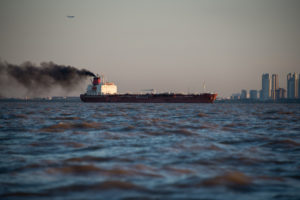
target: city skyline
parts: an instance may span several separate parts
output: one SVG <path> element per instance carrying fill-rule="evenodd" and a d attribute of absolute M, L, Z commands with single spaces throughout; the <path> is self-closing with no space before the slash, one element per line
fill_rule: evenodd
<path fill-rule="evenodd" d="M 287 73 L 286 80 L 286 88 L 282 87 L 278 82 L 279 77 L 278 74 L 275 74 L 263 73 L 261 77 L 261 89 L 258 90 L 254 89 L 250 89 L 249 92 L 245 89 L 241 89 L 241 93 L 233 93 L 230 98 L 235 100 L 240 99 L 250 99 L 254 100 L 259 99 L 264 101 L 269 100 L 290 99 L 300 99 L 300 83 L 299 79 L 300 77 L 300 73 L 296 73 L 294 72 L 292 73 Z"/>
<path fill-rule="evenodd" d="M 278 80 L 280 87 L 286 88 L 286 72 L 294 72 L 299 73 L 300 61 L 300 24 L 299 1 L 261 0 L 246 1 L 234 0 L 219 1 L 215 0 L 187 1 L 168 0 L 164 1 L 109 1 L 105 0 L 99 1 L 90 0 L 86 1 L 52 1 L 30 0 L 25 1 L 3 0 L 0 3 L 0 24 L 2 28 L 0 35 L 0 61 L 16 64 L 20 64 L 26 61 L 30 61 L 36 64 L 52 61 L 58 64 L 85 68 L 96 74 L 104 74 L 108 80 L 116 83 L 120 92 L 140 92 L 141 90 L 153 88 L 158 92 L 191 92 L 196 93 L 203 92 L 202 82 L 205 81 L 207 91 L 219 93 L 219 97 L 229 97 L 232 93 L 241 89 L 261 89 L 260 78 L 262 73 L 278 74 Z M 76 91 L 76 95 L 85 91 L 84 87 L 82 91 Z"/>

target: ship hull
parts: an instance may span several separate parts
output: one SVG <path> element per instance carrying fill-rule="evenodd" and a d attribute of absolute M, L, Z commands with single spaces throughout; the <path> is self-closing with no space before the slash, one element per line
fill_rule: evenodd
<path fill-rule="evenodd" d="M 193 94 L 189 95 L 177 94 L 145 94 L 141 95 L 137 94 L 126 94 L 104 95 L 92 95 L 82 94 L 80 95 L 80 99 L 84 102 L 89 102 L 118 103 L 213 103 L 216 98 L 217 94 L 204 93 L 202 94 Z"/>

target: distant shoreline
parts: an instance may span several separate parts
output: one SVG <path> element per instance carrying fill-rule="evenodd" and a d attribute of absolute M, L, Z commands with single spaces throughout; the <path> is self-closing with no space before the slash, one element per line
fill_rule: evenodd
<path fill-rule="evenodd" d="M 252 103 L 256 104 L 267 103 L 275 103 L 292 104 L 300 104 L 300 99 L 287 99 L 271 100 L 262 100 L 256 99 L 258 100 L 248 99 L 238 99 L 234 100 L 230 99 L 224 99 L 218 100 L 218 99 L 213 103 L 243 103 L 248 104 L 246 103 L 252 104 Z"/>
<path fill-rule="evenodd" d="M 79 97 L 53 97 L 51 98 L 31 98 L 27 99 L 19 98 L 0 98 L 0 102 L 79 102 L 81 101 Z"/>
<path fill-rule="evenodd" d="M 271 100 L 261 101 L 263 100 L 241 99 L 236 100 L 226 99 L 218 99 L 213 102 L 217 104 L 221 103 L 225 103 L 240 104 L 238 103 L 245 104 L 262 104 L 266 103 L 271 104 L 269 103 L 292 104 L 300 104 L 300 99 L 289 99 Z M 32 98 L 28 99 L 14 98 L 0 98 L 0 102 L 81 102 L 81 101 L 79 97 L 53 97 L 51 98 Z"/>

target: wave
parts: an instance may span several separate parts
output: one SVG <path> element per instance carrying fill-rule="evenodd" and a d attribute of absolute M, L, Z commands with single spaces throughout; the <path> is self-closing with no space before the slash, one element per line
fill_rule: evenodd
<path fill-rule="evenodd" d="M 201 185 L 210 187 L 215 186 L 221 186 L 234 187 L 249 186 L 253 183 L 253 179 L 250 177 L 241 172 L 237 171 L 231 171 L 233 172 L 228 172 L 222 175 L 207 179 L 203 181 L 202 181 Z"/>
<path fill-rule="evenodd" d="M 56 124 L 44 127 L 45 128 L 40 129 L 40 131 L 45 132 L 60 132 L 68 130 L 85 129 L 97 129 L 101 127 L 101 125 L 100 123 L 92 122 L 88 122 L 74 123 L 58 122 L 60 123 Z"/>

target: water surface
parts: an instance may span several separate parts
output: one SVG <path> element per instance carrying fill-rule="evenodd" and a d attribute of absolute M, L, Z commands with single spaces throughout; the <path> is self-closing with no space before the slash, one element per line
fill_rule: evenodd
<path fill-rule="evenodd" d="M 87 104 L 79 102 L 44 102 L 0 102 L 0 199 L 7 199 L 202 199 L 300 199 L 300 104 L 104 104 Z"/>

